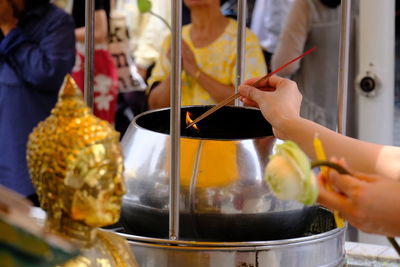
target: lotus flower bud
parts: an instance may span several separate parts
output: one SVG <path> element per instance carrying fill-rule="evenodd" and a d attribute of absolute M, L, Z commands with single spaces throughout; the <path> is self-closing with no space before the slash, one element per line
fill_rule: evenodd
<path fill-rule="evenodd" d="M 291 141 L 285 141 L 285 142 L 276 146 L 276 152 L 270 158 L 268 165 L 266 166 L 264 178 L 277 198 L 287 200 L 295 200 L 306 205 L 311 205 L 315 203 L 318 193 L 316 178 L 311 168 L 310 162 L 306 154 L 300 149 L 298 145 Z"/>

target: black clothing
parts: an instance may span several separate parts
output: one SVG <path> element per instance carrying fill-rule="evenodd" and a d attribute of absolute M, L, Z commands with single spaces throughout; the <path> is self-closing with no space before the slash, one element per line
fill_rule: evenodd
<path fill-rule="evenodd" d="M 76 27 L 77 28 L 84 27 L 85 25 L 85 1 L 79 0 L 74 0 L 73 5 L 72 15 L 74 19 Z M 107 17 L 107 21 L 109 20 L 110 8 L 110 1 L 108 0 L 95 0 L 95 10 L 105 10 Z"/>
<path fill-rule="evenodd" d="M 323 4 L 328 7 L 333 8 L 335 8 L 341 4 L 341 0 L 320 0 L 322 4 Z"/>

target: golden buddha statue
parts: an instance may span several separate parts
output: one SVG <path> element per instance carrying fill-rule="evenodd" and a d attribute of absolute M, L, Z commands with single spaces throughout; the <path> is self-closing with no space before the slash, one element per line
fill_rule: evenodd
<path fill-rule="evenodd" d="M 129 246 L 125 240 L 114 233 L 98 229 L 103 226 L 110 225 L 118 221 L 120 215 L 121 201 L 122 196 L 125 192 L 123 177 L 123 161 L 119 143 L 119 134 L 106 122 L 94 116 L 83 101 L 81 92 L 71 77 L 67 75 L 59 95 L 59 100 L 48 118 L 39 124 L 29 136 L 27 158 L 30 174 L 40 200 L 41 207 L 47 212 L 45 227 L 47 231 L 57 234 L 67 239 L 80 248 L 82 255 L 62 265 L 67 266 L 137 266 L 136 262 Z"/>

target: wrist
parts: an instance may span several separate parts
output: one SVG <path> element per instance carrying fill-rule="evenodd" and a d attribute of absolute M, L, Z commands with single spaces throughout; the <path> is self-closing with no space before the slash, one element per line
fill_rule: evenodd
<path fill-rule="evenodd" d="M 277 138 L 284 140 L 292 139 L 293 129 L 293 127 L 296 128 L 295 125 L 299 123 L 301 124 L 302 117 L 301 119 L 300 115 L 299 117 L 290 117 L 282 116 L 282 117 L 275 121 L 276 122 L 271 123 L 277 134 Z"/>

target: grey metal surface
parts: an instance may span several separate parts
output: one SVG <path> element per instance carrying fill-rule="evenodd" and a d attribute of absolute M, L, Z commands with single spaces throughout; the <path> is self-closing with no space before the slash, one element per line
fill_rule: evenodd
<path fill-rule="evenodd" d="M 84 99 L 86 104 L 91 108 L 93 108 L 94 90 L 93 85 L 94 87 L 94 15 L 95 11 L 94 0 L 86 0 L 85 7 L 85 62 L 84 67 L 85 65 L 84 78 Z"/>
<path fill-rule="evenodd" d="M 230 251 L 216 250 L 211 250 L 208 248 L 188 248 L 181 250 L 174 248 L 131 242 L 131 246 L 141 267 L 158 267 L 171 266 L 178 267 L 182 266 L 201 267 L 303 267 L 329 267 L 344 266 L 345 260 L 344 255 L 339 251 L 341 241 L 331 241 L 309 245 L 300 244 L 293 247 L 284 247 L 277 249 L 270 249 L 266 246 L 264 249 L 243 251 L 234 250 Z"/>
<path fill-rule="evenodd" d="M 238 0 L 238 14 L 237 45 L 237 49 L 236 72 L 236 80 L 235 93 L 237 93 L 239 85 L 243 82 L 244 78 L 245 68 L 245 57 L 246 35 L 246 24 L 247 4 L 247 0 Z M 234 105 L 239 106 L 241 102 L 237 98 Z"/>
<path fill-rule="evenodd" d="M 338 110 L 337 117 L 338 123 L 337 128 L 339 133 L 346 135 L 346 128 L 347 106 L 348 83 L 349 63 L 350 35 L 351 4 L 351 0 L 343 0 L 341 4 L 341 22 L 340 41 L 339 60 L 338 83 Z"/>
<path fill-rule="evenodd" d="M 170 209 L 169 218 L 169 235 L 170 239 L 179 239 L 179 214 L 180 176 L 180 123 L 181 119 L 180 115 L 181 97 L 181 57 L 182 35 L 181 31 L 182 27 L 182 1 L 172 1 L 172 29 L 171 52 L 171 73 L 170 96 L 170 104 L 171 108 L 170 117 L 170 144 L 170 165 L 169 194 L 169 205 Z"/>
<path fill-rule="evenodd" d="M 262 138 L 248 138 L 233 140 L 190 138 L 181 136 L 181 158 L 180 227 L 180 238 L 195 240 L 236 240 L 240 233 L 251 240 L 272 240 L 276 238 L 286 238 L 304 230 L 314 211 L 315 207 L 306 207 L 294 201 L 279 200 L 274 197 L 263 178 L 263 170 L 277 141 L 272 135 Z M 132 233 L 165 238 L 166 217 L 169 213 L 169 180 L 170 136 L 138 125 L 138 121 L 151 121 L 157 129 L 163 121 L 158 115 L 169 112 L 165 109 L 143 113 L 134 120 L 122 140 L 122 146 L 125 159 L 125 173 L 127 192 L 123 199 L 122 221 L 127 229 Z M 251 111 L 251 115 L 238 118 L 240 124 L 234 123 L 237 130 L 228 130 L 231 134 L 240 130 L 247 133 L 269 124 L 264 120 L 259 110 L 240 107 L 224 107 L 239 113 Z M 225 114 L 226 109 L 222 109 L 198 126 L 204 130 L 214 119 L 215 127 L 210 127 L 217 133 L 227 128 L 226 121 L 237 119 L 237 114 Z M 264 236 L 249 231 L 249 224 L 255 229 L 260 228 L 266 229 Z M 195 111 L 198 107 L 182 107 L 183 113 L 187 110 Z M 257 116 L 259 119 L 253 123 L 248 123 Z"/>

